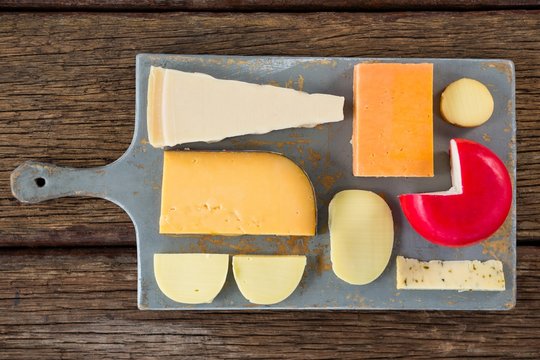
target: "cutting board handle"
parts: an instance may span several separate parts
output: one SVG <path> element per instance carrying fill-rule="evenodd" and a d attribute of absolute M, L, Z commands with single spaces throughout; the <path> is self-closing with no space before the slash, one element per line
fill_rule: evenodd
<path fill-rule="evenodd" d="M 70 196 L 81 196 L 106 197 L 104 193 L 104 179 L 108 172 L 107 167 L 103 167 L 84 169 L 61 167 L 50 164 L 31 161 L 28 161 L 16 168 L 11 175 L 11 189 L 14 196 L 20 201 L 24 203 L 35 203 L 56 198 Z"/>

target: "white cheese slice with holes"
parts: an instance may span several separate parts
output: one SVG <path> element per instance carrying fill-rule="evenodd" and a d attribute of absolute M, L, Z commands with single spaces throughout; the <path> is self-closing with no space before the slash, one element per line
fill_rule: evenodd
<path fill-rule="evenodd" d="M 215 142 L 230 137 L 249 134 L 261 134 L 280 129 L 299 127 L 313 127 L 319 124 L 344 120 L 343 108 L 344 97 L 322 94 L 310 94 L 292 89 L 266 85 L 261 85 L 232 80 L 217 79 L 207 74 L 186 72 L 158 67 L 151 67 L 148 85 L 147 121 L 149 141 L 154 147 L 173 146 L 179 144 L 202 141 L 207 142 Z"/>
<path fill-rule="evenodd" d="M 469 261 L 450 261 L 432 260 L 428 262 L 421 261 L 398 256 L 396 261 L 397 263 L 397 289 L 420 290 L 451 290 L 466 291 L 470 290 L 487 291 L 505 291 L 505 281 L 502 262 L 495 260 L 490 260 L 483 262 L 477 260 Z"/>

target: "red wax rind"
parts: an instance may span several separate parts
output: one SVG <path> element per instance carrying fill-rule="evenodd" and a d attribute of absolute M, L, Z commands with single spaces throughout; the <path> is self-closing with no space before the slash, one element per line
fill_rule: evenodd
<path fill-rule="evenodd" d="M 454 139 L 459 157 L 462 188 L 462 194 L 406 194 L 399 197 L 402 210 L 413 228 L 422 236 L 432 242 L 440 245 L 457 247 L 471 245 L 487 238 L 497 231 L 504 222 L 509 212 L 512 201 L 512 186 L 509 174 L 504 164 L 490 149 L 473 141 L 462 139 Z"/>

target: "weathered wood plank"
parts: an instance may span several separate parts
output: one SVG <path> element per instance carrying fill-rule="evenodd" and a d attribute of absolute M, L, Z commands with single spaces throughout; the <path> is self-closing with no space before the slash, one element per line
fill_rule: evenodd
<path fill-rule="evenodd" d="M 44 249 L 1 250 L 0 258 L 0 359 L 112 358 L 119 359 L 175 358 L 180 355 L 201 358 L 288 358 L 309 359 L 332 358 L 347 359 L 370 358 L 410 358 L 421 359 L 487 357 L 500 358 L 537 358 L 540 351 L 540 247 L 521 246 L 518 250 L 518 300 L 516 308 L 508 312 L 379 312 L 234 312 L 144 312 L 136 310 L 136 254 L 132 248 Z"/>
<path fill-rule="evenodd" d="M 78 167 L 103 165 L 117 159 L 128 146 L 132 135 L 134 119 L 134 57 L 139 52 L 274 55 L 509 58 L 515 61 L 517 72 L 518 161 L 518 239 L 522 241 L 540 239 L 540 135 L 538 99 L 540 95 L 540 11 L 501 11 L 497 12 L 339 13 L 284 14 L 178 13 L 107 14 L 103 13 L 5 13 L 0 15 L 0 150 L 0 246 L 37 245 L 117 245 L 134 243 L 134 234 L 128 217 L 117 207 L 102 200 L 84 199 L 62 199 L 38 205 L 21 205 L 12 198 L 8 185 L 10 171 L 23 161 L 31 159 Z"/>
<path fill-rule="evenodd" d="M 194 0 L 190 1 L 182 0 L 167 0 L 163 1 L 145 0 L 62 0 L 58 1 L 52 0 L 4 0 L 0 5 L 0 9 L 19 9 L 82 10 L 124 10 L 133 11 L 137 10 L 182 11 L 328 11 L 378 11 L 383 10 L 387 11 L 412 10 L 477 10 L 531 8 L 539 7 L 540 3 L 535 0 L 376 0 L 372 1 L 358 0 L 336 0 L 332 1 L 316 0 Z"/>

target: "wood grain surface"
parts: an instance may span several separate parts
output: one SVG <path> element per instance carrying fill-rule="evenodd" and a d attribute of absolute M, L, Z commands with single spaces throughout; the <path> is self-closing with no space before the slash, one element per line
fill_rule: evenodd
<path fill-rule="evenodd" d="M 18 1 L 7 0 L 0 3 L 7 11 L 0 14 L 0 248 L 0 359 L 67 359 L 242 358 L 352 359 L 367 358 L 496 358 L 540 359 L 540 120 L 540 14 L 534 1 L 456 1 L 462 9 L 508 8 L 525 6 L 528 10 L 435 12 L 387 12 L 402 1 L 375 1 L 385 13 L 224 13 L 173 12 L 169 10 L 219 10 L 214 1 L 60 1 L 28 0 Z M 74 198 L 51 201 L 37 205 L 21 205 L 10 195 L 9 174 L 19 163 L 30 159 L 77 167 L 103 166 L 119 157 L 130 144 L 134 122 L 134 77 L 135 55 L 140 52 L 265 55 L 506 58 L 515 61 L 517 80 L 518 156 L 518 307 L 507 312 L 269 312 L 152 312 L 136 310 L 136 257 L 133 226 L 126 215 L 114 205 L 103 200 Z M 257 1 L 240 0 L 222 2 L 230 10 L 317 10 L 325 6 L 323 1 Z M 340 10 L 358 9 L 371 9 L 364 2 L 336 1 L 333 6 Z M 413 0 L 412 10 L 450 4 L 445 0 Z M 65 9 L 71 12 L 39 12 L 41 4 L 48 10 Z M 26 14 L 13 10 L 20 6 L 34 9 Z M 101 10 L 93 13 L 73 12 L 80 9 Z M 111 8 L 127 12 L 103 12 Z"/>
<path fill-rule="evenodd" d="M 242 13 L 5 13 L 0 15 L 0 158 L 0 246 L 105 245 L 134 244 L 134 230 L 127 215 L 114 205 L 103 200 L 74 198 L 57 200 L 37 205 L 22 205 L 12 197 L 9 187 L 9 173 L 23 161 L 33 159 L 65 166 L 88 167 L 107 164 L 118 158 L 129 145 L 134 125 L 134 76 L 135 54 L 143 52 L 266 55 L 363 56 L 392 57 L 506 58 L 514 60 L 517 71 L 518 165 L 517 197 L 519 242 L 540 240 L 540 136 L 538 99 L 540 95 L 540 11 L 501 11 L 497 12 L 338 13 L 282 14 Z"/>
<path fill-rule="evenodd" d="M 68 11 L 78 10 L 149 11 L 274 11 L 372 11 L 421 10 L 476 10 L 534 8 L 540 7 L 540 1 L 536 0 L 374 0 L 370 1 L 362 0 L 335 0 L 331 1 L 323 0 L 163 0 L 159 1 L 153 0 L 5 0 L 0 3 L 0 9 L 70 10 Z"/>
<path fill-rule="evenodd" d="M 204 359 L 215 358 L 352 359 L 367 358 L 466 359 L 476 357 L 537 359 L 540 352 L 540 247 L 522 246 L 518 252 L 518 300 L 516 309 L 503 312 L 450 312 L 400 311 L 386 312 L 262 311 L 245 313 L 239 312 L 164 312 L 140 311 L 136 309 L 136 258 L 134 248 L 125 248 L 53 250 L 47 249 L 3 250 L 0 257 L 0 359 L 144 359 L 189 357 Z"/>

